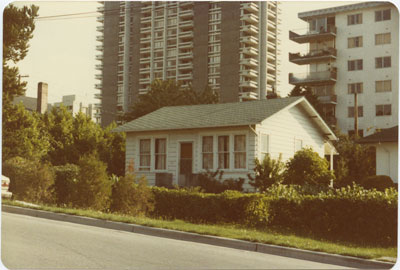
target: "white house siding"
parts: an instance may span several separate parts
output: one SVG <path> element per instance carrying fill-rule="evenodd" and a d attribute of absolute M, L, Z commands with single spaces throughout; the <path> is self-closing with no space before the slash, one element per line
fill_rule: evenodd
<path fill-rule="evenodd" d="M 391 177 L 394 182 L 398 182 L 398 143 L 382 143 L 376 145 L 376 175 L 386 175 Z"/>
<path fill-rule="evenodd" d="M 230 142 L 231 152 L 231 167 L 233 167 L 233 136 L 241 134 L 246 135 L 246 149 L 247 169 L 236 169 L 224 170 L 223 179 L 233 178 L 236 179 L 240 177 L 247 179 L 247 174 L 253 171 L 255 155 L 256 137 L 249 127 L 243 127 L 222 128 L 204 129 L 182 130 L 175 130 L 159 132 L 149 132 L 127 133 L 126 144 L 126 172 L 131 163 L 134 162 L 134 166 L 136 174 L 146 176 L 149 185 L 155 185 L 155 175 L 159 172 L 171 173 L 173 176 L 173 183 L 178 185 L 178 172 L 179 146 L 181 142 L 193 142 L 193 173 L 198 173 L 206 171 L 202 169 L 202 158 L 201 154 L 202 148 L 201 142 L 203 136 L 214 136 L 214 160 L 217 161 L 217 147 L 216 138 L 220 135 L 229 135 L 231 138 Z M 167 166 L 166 170 L 160 171 L 154 171 L 154 166 L 153 143 L 155 138 L 167 138 L 167 158 L 166 162 Z M 152 165 L 150 171 L 139 171 L 139 140 L 144 138 L 152 139 Z M 247 182 L 243 188 L 250 188 Z"/>
<path fill-rule="evenodd" d="M 295 150 L 295 139 L 302 140 L 303 147 L 310 147 L 322 157 L 324 157 L 324 142 L 323 135 L 320 130 L 309 116 L 299 104 L 287 110 L 284 110 L 263 121 L 261 125 L 257 125 L 257 132 L 261 133 L 268 134 L 270 139 L 269 146 L 270 154 L 272 158 L 278 158 L 281 153 L 282 155 L 282 160 L 285 161 L 294 156 Z M 261 153 L 257 153 L 257 157 L 261 158 Z"/>

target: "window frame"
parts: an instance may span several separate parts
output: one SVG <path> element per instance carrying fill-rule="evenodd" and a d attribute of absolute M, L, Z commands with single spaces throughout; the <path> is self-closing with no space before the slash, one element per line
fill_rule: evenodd
<path fill-rule="evenodd" d="M 202 170 L 213 170 L 214 168 L 214 136 L 210 135 L 205 135 L 201 136 L 201 154 Z M 206 137 L 211 138 L 211 152 L 205 152 L 204 149 L 204 138 L 208 138 Z M 211 167 L 206 169 L 204 159 L 204 155 L 210 155 L 211 157 Z"/>
<path fill-rule="evenodd" d="M 355 13 L 357 14 L 353 14 L 347 15 L 347 24 L 348 26 L 353 25 L 362 24 L 362 13 Z"/>
<path fill-rule="evenodd" d="M 354 113 L 354 106 L 349 106 L 348 109 L 348 118 L 354 118 L 355 114 Z M 358 118 L 363 117 L 363 106 L 361 105 L 362 106 L 358 106 Z"/>
<path fill-rule="evenodd" d="M 389 8 L 390 9 L 386 9 L 375 11 L 375 22 L 385 21 L 387 20 L 391 20 L 391 9 Z M 385 15 L 388 16 L 389 17 L 385 18 Z M 385 14 L 385 12 L 389 12 L 387 13 Z"/>
<path fill-rule="evenodd" d="M 392 80 L 377 80 L 379 81 L 375 81 L 375 92 L 378 93 L 391 92 L 392 90 Z M 378 92 L 378 88 L 382 88 L 382 90 L 379 90 Z M 379 84 L 382 84 L 382 86 L 378 87 Z M 388 85 L 389 85 L 389 87 L 385 87 Z"/>
<path fill-rule="evenodd" d="M 152 150 L 151 148 L 152 142 L 151 138 L 138 138 L 139 143 L 139 147 L 138 149 L 139 154 L 138 171 L 151 171 L 151 154 Z M 145 155 L 148 156 L 149 156 L 149 165 L 147 166 L 142 166 L 141 163 L 142 159 L 141 159 L 143 155 L 141 150 L 142 150 L 141 140 L 142 141 L 149 141 L 149 150 L 148 154 Z"/>
<path fill-rule="evenodd" d="M 391 56 L 383 56 L 381 57 L 376 57 L 375 60 L 375 68 L 377 69 L 386 68 L 390 68 L 391 66 Z"/>
<path fill-rule="evenodd" d="M 363 70 L 363 59 L 356 59 L 352 60 L 348 60 L 348 71 L 356 71 Z"/>
<path fill-rule="evenodd" d="M 164 137 L 158 137 L 154 138 L 154 145 L 153 149 L 154 155 L 154 171 L 166 171 L 167 169 L 167 147 L 168 149 L 167 139 Z M 164 140 L 165 142 L 165 150 L 162 154 L 162 152 L 158 153 L 156 152 L 157 150 L 157 140 Z M 157 169 L 157 156 L 164 156 L 164 168 Z"/>
<path fill-rule="evenodd" d="M 247 167 L 247 143 L 246 141 L 247 139 L 245 134 L 234 134 L 233 137 L 233 169 L 237 170 L 240 169 L 246 169 Z M 244 149 L 237 149 L 236 138 L 240 136 L 240 137 L 244 137 Z M 237 161 L 237 155 L 243 155 L 244 153 L 244 167 L 236 167 L 238 161 L 239 164 L 240 162 L 240 157 Z"/>
<path fill-rule="evenodd" d="M 349 37 L 348 40 L 348 47 L 349 49 L 354 48 L 362 48 L 363 46 L 363 36 L 357 36 L 355 37 Z"/>
<path fill-rule="evenodd" d="M 375 45 L 380 45 L 391 44 L 391 32 L 386 32 L 388 33 L 383 33 L 375 34 Z M 385 40 L 389 40 L 387 41 L 385 43 Z"/>
<path fill-rule="evenodd" d="M 357 82 L 355 83 L 349 83 L 348 86 L 348 94 L 354 94 L 355 90 L 357 90 L 357 94 L 359 94 L 363 93 L 363 82 Z"/>
<path fill-rule="evenodd" d="M 390 116 L 392 115 L 392 111 L 391 104 L 378 104 L 374 107 L 376 107 L 376 116 Z M 378 107 L 382 107 L 382 114 L 378 114 Z M 389 113 L 385 113 L 385 110 L 389 110 Z"/>
<path fill-rule="evenodd" d="M 231 164 L 230 159 L 231 154 L 230 147 L 231 149 L 230 136 L 228 135 L 217 135 L 217 156 L 218 154 L 217 161 L 217 169 L 225 170 L 229 170 L 231 168 Z M 220 151 L 220 142 L 219 138 L 222 137 L 228 138 L 227 139 L 227 151 Z M 226 160 L 227 160 L 227 168 L 226 166 L 225 162 L 224 162 L 224 167 L 220 167 L 220 155 L 227 155 L 227 159 L 224 157 L 224 161 Z"/>

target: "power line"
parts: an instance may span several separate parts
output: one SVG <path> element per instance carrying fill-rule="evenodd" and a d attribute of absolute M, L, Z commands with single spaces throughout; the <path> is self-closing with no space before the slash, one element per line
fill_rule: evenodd
<path fill-rule="evenodd" d="M 34 20 L 39 21 L 46 21 L 59 20 L 74 19 L 87 18 L 94 17 L 98 17 L 99 15 L 95 13 L 100 13 L 97 11 L 91 11 L 89 12 L 83 12 L 77 13 L 63 14 L 48 16 L 38 17 Z M 108 15 L 115 15 L 119 14 L 120 9 L 110 9 L 108 10 L 104 10 L 101 14 Z M 87 15 L 85 16 L 78 16 L 80 15 Z"/>

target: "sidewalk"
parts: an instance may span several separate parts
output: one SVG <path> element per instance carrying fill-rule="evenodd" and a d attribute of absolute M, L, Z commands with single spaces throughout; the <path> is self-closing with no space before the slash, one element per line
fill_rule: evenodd
<path fill-rule="evenodd" d="M 374 260 L 368 260 L 352 257 L 298 249 L 258 243 L 240 240 L 198 234 L 165 229 L 157 228 L 125 223 L 104 220 L 78 216 L 56 213 L 45 211 L 6 205 L 2 205 L 2 211 L 10 213 L 21 214 L 36 217 L 85 225 L 117 230 L 173 239 L 185 241 L 189 241 L 238 249 L 275 255 L 299 259 L 343 266 L 352 268 L 367 269 L 389 269 L 393 267 L 394 263 L 383 262 Z"/>

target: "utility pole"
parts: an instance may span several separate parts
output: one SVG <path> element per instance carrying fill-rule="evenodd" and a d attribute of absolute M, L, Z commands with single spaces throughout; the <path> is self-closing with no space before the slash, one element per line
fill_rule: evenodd
<path fill-rule="evenodd" d="M 354 94 L 354 123 L 355 139 L 358 139 L 358 108 L 357 95 L 357 91 L 359 90 L 355 89 Z"/>

